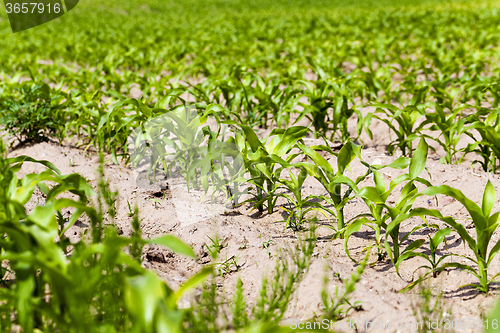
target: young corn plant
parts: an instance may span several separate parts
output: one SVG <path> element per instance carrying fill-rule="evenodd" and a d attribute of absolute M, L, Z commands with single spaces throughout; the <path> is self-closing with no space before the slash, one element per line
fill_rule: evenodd
<path fill-rule="evenodd" d="M 466 285 L 486 293 L 489 291 L 489 285 L 500 273 L 495 274 L 491 279 L 488 275 L 488 268 L 494 258 L 500 249 L 500 241 L 490 244 L 492 236 L 497 229 L 500 221 L 500 212 L 491 213 L 496 199 L 495 188 L 489 180 L 484 190 L 481 207 L 469 199 L 460 191 L 445 185 L 429 187 L 417 195 L 427 195 L 435 196 L 440 194 L 448 196 L 455 199 L 463 205 L 469 213 L 474 225 L 475 233 L 475 237 L 469 234 L 466 228 L 460 223 L 451 217 L 442 215 L 438 210 L 422 208 L 416 208 L 405 216 L 429 216 L 437 218 L 441 220 L 457 232 L 473 253 L 473 257 L 469 256 L 460 256 L 472 262 L 476 267 L 469 265 L 457 263 L 448 263 L 448 267 L 456 267 L 465 270 L 474 276 L 479 280 L 479 284 L 470 284 Z"/>
<path fill-rule="evenodd" d="M 315 131 L 326 135 L 329 129 L 328 120 L 329 122 L 329 111 L 334 105 L 332 99 L 329 95 L 332 89 L 323 81 L 316 82 L 319 87 L 315 87 L 313 83 L 305 81 L 302 83 L 306 86 L 306 91 L 304 95 L 308 98 L 308 103 L 300 103 L 298 104 L 304 108 L 297 120 L 301 120 L 304 116 L 310 120 Z"/>
<path fill-rule="evenodd" d="M 388 104 L 374 103 L 373 105 L 377 107 L 377 109 L 372 117 L 378 119 L 383 122 L 396 134 L 397 138 L 390 143 L 387 148 L 389 154 L 393 154 L 396 149 L 400 149 L 403 155 L 406 156 L 412 157 L 414 149 L 412 143 L 415 139 L 421 136 L 421 131 L 423 130 L 424 122 L 416 127 L 416 121 L 426 115 L 425 108 L 426 105 L 421 103 L 425 100 L 425 95 L 429 87 L 424 87 L 424 88 L 417 90 L 406 107 L 400 108 L 394 105 Z M 379 114 L 385 115 L 383 117 L 379 116 Z M 394 122 L 398 124 L 396 128 Z"/>
<path fill-rule="evenodd" d="M 409 258 L 418 256 L 424 258 L 429 264 L 418 267 L 413 273 L 413 277 L 418 270 L 425 269 L 428 271 L 423 275 L 422 275 L 416 280 L 412 282 L 401 290 L 399 292 L 405 292 L 412 289 L 430 275 L 434 278 L 447 267 L 452 267 L 447 263 L 442 263 L 443 260 L 454 255 L 455 254 L 450 253 L 438 256 L 438 248 L 441 243 L 446 242 L 446 237 L 453 231 L 449 228 L 444 228 L 437 231 L 432 237 L 429 234 L 429 245 L 430 255 L 420 252 L 416 252 L 415 250 L 425 244 L 425 240 L 422 239 L 415 243 L 413 249 L 406 251 L 401 255 L 395 265 L 397 271 L 399 271 L 399 265 L 405 260 Z M 422 226 L 427 228 L 427 225 Z"/>
<path fill-rule="evenodd" d="M 184 106 L 180 106 L 154 118 L 141 124 L 134 132 L 130 138 L 133 143 L 133 153 L 131 156 L 133 166 L 137 166 L 141 162 L 145 161 L 149 162 L 148 177 L 155 177 L 156 171 L 160 165 L 163 166 L 164 173 L 169 177 L 173 177 L 173 169 L 177 168 L 186 181 L 188 188 L 200 178 L 195 167 L 193 169 L 193 164 L 200 159 L 201 147 L 207 133 L 198 128 L 204 124 L 208 116 L 207 114 L 199 116 L 197 111 Z"/>
<path fill-rule="evenodd" d="M 444 74 L 438 73 L 437 77 L 431 82 L 431 87 L 434 88 L 430 90 L 430 94 L 436 99 L 437 105 L 443 106 L 451 110 L 453 107 L 455 98 L 458 96 L 456 90 L 447 89 L 451 84 L 453 80 L 449 74 Z"/>
<path fill-rule="evenodd" d="M 297 119 L 296 122 L 305 117 L 310 121 L 315 131 L 321 136 L 326 136 L 330 133 L 330 139 L 332 142 L 340 129 L 340 139 L 342 143 L 347 142 L 350 138 L 347 123 L 350 118 L 355 114 L 360 118 L 362 117 L 361 113 L 357 111 L 354 107 L 349 107 L 349 102 L 351 102 L 351 94 L 344 83 L 340 85 L 328 83 L 324 81 L 315 81 L 316 88 L 312 82 L 301 81 L 306 88 L 304 96 L 308 98 L 308 103 L 298 103 L 304 108 Z"/>
<path fill-rule="evenodd" d="M 354 188 L 356 196 L 360 198 L 365 202 L 371 212 L 367 214 L 360 214 L 353 218 L 349 224 L 345 232 L 344 247 L 346 252 L 351 259 L 348 248 L 348 239 L 364 225 L 375 231 L 375 245 L 378 250 L 378 259 L 381 260 L 384 255 L 382 251 L 385 249 L 390 258 L 393 263 L 397 262 L 401 255 L 421 245 L 421 241 L 412 242 L 408 247 L 401 251 L 400 246 L 416 229 L 412 230 L 401 239 L 399 239 L 399 227 L 402 220 L 401 216 L 406 213 L 411 209 L 416 197 L 418 190 L 416 183 L 422 184 L 426 186 L 432 186 L 429 182 L 419 176 L 425 167 L 428 150 L 428 145 L 422 137 L 415 152 L 414 156 L 409 163 L 409 172 L 398 177 L 392 180 L 387 188 L 382 174 L 377 170 L 373 171 L 375 186 L 367 186 L 360 189 Z M 388 202 L 388 198 L 398 185 L 402 185 L 400 197 L 392 207 Z M 402 157 L 387 166 L 395 168 L 405 168 L 408 164 L 408 159 Z M 385 230 L 385 240 L 382 246 L 382 230 Z M 390 237 L 392 244 L 388 241 Z"/>
<path fill-rule="evenodd" d="M 489 113 L 485 119 L 479 119 L 475 116 L 475 121 L 470 126 L 471 130 L 473 128 L 480 132 L 481 140 L 476 140 L 472 134 L 468 135 L 477 141 L 476 142 L 467 146 L 464 153 L 473 152 L 477 153 L 482 159 L 482 161 L 477 160 L 472 163 L 480 163 L 484 171 L 490 171 L 495 172 L 500 169 L 500 112 L 495 111 Z"/>
<path fill-rule="evenodd" d="M 280 179 L 279 182 L 283 185 L 279 188 L 283 188 L 291 193 L 291 195 L 284 193 L 278 193 L 277 197 L 283 197 L 288 200 L 289 208 L 282 207 L 288 214 L 286 222 L 286 227 L 295 231 L 299 230 L 306 218 L 306 214 L 314 210 L 324 214 L 325 207 L 318 202 L 319 197 L 316 195 L 310 195 L 304 198 L 302 194 L 303 184 L 308 175 L 306 168 L 302 166 L 297 176 L 293 172 L 292 170 L 288 170 L 289 172 L 290 180 Z"/>
<path fill-rule="evenodd" d="M 424 135 L 427 138 L 433 140 L 440 145 L 445 151 L 446 155 L 440 160 L 448 164 L 456 163 L 459 161 L 456 155 L 460 150 L 456 148 L 463 135 L 469 132 L 473 127 L 466 125 L 470 121 L 465 117 L 462 114 L 466 106 L 463 106 L 455 109 L 451 112 L 447 114 L 441 105 L 437 104 L 435 106 L 436 112 L 425 114 L 426 120 L 422 123 L 422 127 L 428 124 L 432 124 L 428 129 L 439 133 L 439 137 L 435 137 Z"/>
<path fill-rule="evenodd" d="M 299 126 L 294 126 L 287 129 L 275 129 L 270 133 L 268 142 L 263 144 L 252 129 L 246 125 L 242 125 L 244 136 L 240 134 L 236 134 L 235 141 L 238 147 L 240 147 L 245 166 L 245 170 L 249 171 L 251 177 L 249 183 L 256 187 L 256 194 L 252 200 L 255 208 L 262 212 L 264 209 L 264 203 L 267 203 L 267 208 L 269 215 L 273 212 L 277 199 L 276 192 L 280 185 L 281 174 L 284 169 L 290 166 L 292 161 L 298 154 L 291 154 L 284 159 L 282 157 L 289 153 L 306 134 L 309 130 L 305 127 Z"/>
<path fill-rule="evenodd" d="M 329 196 L 322 196 L 323 199 L 334 207 L 334 212 L 324 207 L 324 210 L 333 214 L 337 220 L 337 230 L 342 236 L 343 230 L 346 226 L 344 218 L 344 208 L 347 203 L 352 197 L 353 191 L 359 183 L 367 177 L 371 171 L 369 168 L 366 174 L 359 177 L 353 181 L 344 174 L 349 165 L 356 157 L 360 158 L 361 147 L 348 141 L 341 149 L 338 154 L 334 153 L 329 146 L 324 145 L 308 147 L 302 144 L 297 145 L 305 155 L 311 159 L 313 163 L 317 168 L 309 169 L 310 175 L 317 179 L 324 187 Z M 335 171 L 331 164 L 320 154 L 315 150 L 320 150 L 325 151 L 337 157 L 337 171 Z M 348 189 L 342 194 L 342 185 L 347 185 Z"/>

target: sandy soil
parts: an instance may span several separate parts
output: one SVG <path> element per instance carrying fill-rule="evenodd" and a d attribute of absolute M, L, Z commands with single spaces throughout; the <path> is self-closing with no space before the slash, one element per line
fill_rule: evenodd
<path fill-rule="evenodd" d="M 286 228 L 279 210 L 270 215 L 253 211 L 247 206 L 231 209 L 219 204 L 212 207 L 203 200 L 199 203 L 199 193 L 188 193 L 182 185 L 161 183 L 149 186 L 138 172 L 129 166 L 115 165 L 109 160 L 106 164 L 106 173 L 113 187 L 119 191 L 117 226 L 126 235 L 130 229 L 128 202 L 139 206 L 144 236 L 150 238 L 167 233 L 177 235 L 193 247 L 199 256 L 197 261 L 178 256 L 165 249 L 155 246 L 144 248 L 144 267 L 153 269 L 173 287 L 177 287 L 211 259 L 205 245 L 216 235 L 223 240 L 224 247 L 219 256 L 219 262 L 235 257 L 239 267 L 218 278 L 221 286 L 230 295 L 238 279 L 242 278 L 248 303 L 252 304 L 258 295 L 263 274 L 270 274 L 276 261 L 281 259 L 279 249 L 294 243 L 298 234 Z M 400 267 L 402 279 L 397 275 L 394 267 L 388 259 L 368 266 L 352 298 L 362 303 L 362 311 L 352 311 L 349 318 L 360 322 L 358 331 L 381 332 L 412 331 L 412 329 L 363 329 L 364 321 L 397 323 L 414 321 L 411 305 L 417 291 L 402 294 L 397 292 L 410 282 L 415 269 L 425 263 L 420 257 L 406 260 Z M 330 277 L 329 287 L 332 291 L 342 283 L 333 276 L 334 271 L 346 279 L 356 268 L 356 264 L 348 258 L 343 249 L 343 239 L 331 239 L 334 231 L 330 226 L 334 223 L 323 218 L 317 232 L 318 238 L 312 264 L 285 316 L 285 322 L 309 318 L 321 310 L 321 293 L 325 273 Z M 446 305 L 450 307 L 452 319 L 478 319 L 482 312 L 489 310 L 497 298 L 495 290 L 486 296 L 468 288 L 461 288 L 462 285 L 477 282 L 472 275 L 457 269 L 448 269 L 432 281 L 437 293 L 442 289 Z M 470 159 L 461 165 L 444 165 L 439 163 L 440 149 L 437 154 L 430 154 L 427 165 L 428 171 L 422 174 L 435 185 L 446 184 L 463 191 L 468 198 L 480 204 L 488 177 L 496 188 L 500 188 L 500 174 L 488 175 L 477 167 L 470 168 Z M 54 143 L 37 143 L 10 152 L 9 156 L 27 155 L 37 159 L 50 160 L 65 174 L 76 172 L 87 178 L 92 185 L 96 185 L 96 170 L 99 159 L 96 155 L 68 145 L 60 146 Z M 390 140 L 386 126 L 373 121 L 374 140 L 365 139 L 366 148 L 362 150 L 362 158 L 369 163 L 388 164 L 397 157 L 385 155 L 385 146 Z M 437 207 L 434 198 L 420 197 L 413 207 L 439 208 L 443 215 L 449 215 L 461 221 L 472 234 L 467 212 L 458 201 L 440 196 Z M 373 232 L 366 228 L 353 235 L 347 246 L 355 259 L 362 260 L 362 250 L 373 242 Z M 453 232 L 447 239 L 448 249 L 457 254 L 472 254 L 457 235 Z M 354 199 L 345 208 L 347 220 L 367 210 L 363 201 Z M 76 239 L 89 226 L 83 219 L 68 230 L 68 236 Z M 323 193 L 320 185 L 313 178 L 304 185 L 304 195 Z M 402 223 L 401 237 L 419 222 L 415 217 Z M 383 173 L 387 183 L 405 171 L 385 169 Z M 38 166 L 28 162 L 19 173 L 23 174 L 43 170 Z M 356 176 L 364 173 L 364 167 L 356 160 L 352 166 L 352 174 Z M 500 258 L 495 258 L 490 269 L 491 276 L 500 270 Z M 428 239 L 424 230 L 414 234 L 407 242 L 420 238 Z M 447 259 L 465 263 L 464 259 L 456 257 Z M 498 198 L 493 211 L 500 210 Z M 369 262 L 376 262 L 376 257 L 373 252 Z M 493 238 L 496 242 L 500 237 L 497 232 Z M 479 330 L 467 329 L 463 332 L 474 332 Z M 395 202 L 398 197 L 392 197 L 390 202 Z M 369 178 L 363 184 L 372 184 Z M 352 332 L 353 328 L 339 331 Z M 150 199 L 160 199 L 156 203 Z"/>

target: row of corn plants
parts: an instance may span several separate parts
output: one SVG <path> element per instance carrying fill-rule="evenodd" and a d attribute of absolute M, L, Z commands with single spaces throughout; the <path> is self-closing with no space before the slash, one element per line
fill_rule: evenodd
<path fill-rule="evenodd" d="M 228 87 L 226 83 L 209 79 L 200 84 L 190 87 L 172 87 L 154 103 L 120 96 L 105 101 L 103 92 L 86 93 L 49 87 L 46 83 L 35 81 L 5 84 L 0 92 L 0 104 L 2 108 L 0 123 L 18 142 L 47 140 L 51 136 L 60 142 L 75 137 L 80 138 L 76 144 L 111 152 L 116 164 L 120 155 L 128 161 L 126 142 L 131 133 L 142 124 L 180 106 L 186 106 L 214 111 L 210 114 L 218 120 L 262 129 L 275 128 L 286 129 L 308 118 L 312 131 L 311 135 L 316 138 L 323 137 L 342 144 L 348 141 L 361 142 L 361 137 L 372 139 L 373 120 L 386 124 L 391 140 L 386 147 L 389 154 L 399 153 L 410 158 L 417 147 L 413 144 L 417 138 L 425 138 L 444 150 L 443 163 L 457 163 L 470 156 L 485 171 L 497 172 L 499 165 L 500 114 L 496 107 L 488 108 L 470 103 L 448 104 L 429 95 L 429 86 L 408 93 L 409 100 L 391 104 L 378 102 L 356 103 L 357 97 L 353 90 L 355 83 L 350 79 L 342 83 L 319 81 L 298 81 L 283 89 L 279 87 L 280 81 L 263 82 L 260 76 L 251 73 L 251 79 L 244 76 Z M 497 92 L 500 86 L 493 83 L 483 82 L 478 89 Z M 460 148 L 458 143 L 465 138 L 473 142 Z M 374 107 L 375 112 L 361 112 L 365 106 Z M 188 96 L 193 96 L 198 102 L 187 102 Z M 479 101 L 489 101 L 485 96 Z"/>
<path fill-rule="evenodd" d="M 336 236 L 344 239 L 346 254 L 352 258 L 348 249 L 348 243 L 353 234 L 366 226 L 375 232 L 375 246 L 380 260 L 387 256 L 393 263 L 397 271 L 404 260 L 417 256 L 426 258 L 432 266 L 424 266 L 435 276 L 446 267 L 457 267 L 467 270 L 479 279 L 479 285 L 472 285 L 487 293 L 491 279 L 488 275 L 487 268 L 500 248 L 500 243 L 495 243 L 490 251 L 488 246 L 498 223 L 498 214 L 491 214 L 495 198 L 495 190 L 489 182 L 485 190 L 482 209 L 466 198 L 461 192 L 446 186 L 434 186 L 421 175 L 425 168 L 430 148 L 425 137 L 421 137 L 410 158 L 403 156 L 388 165 L 370 165 L 361 159 L 361 147 L 350 141 L 345 142 L 337 152 L 330 141 L 320 134 L 322 144 L 307 145 L 307 136 L 317 132 L 307 127 L 297 126 L 272 130 L 267 136 L 261 137 L 250 126 L 222 117 L 217 119 L 217 130 L 213 131 L 208 126 L 202 127 L 209 117 L 214 117 L 229 112 L 219 105 L 211 105 L 198 111 L 179 106 L 165 114 L 174 120 L 175 126 L 161 126 L 163 133 L 156 133 L 153 140 L 153 130 L 142 132 L 143 138 L 162 143 L 159 147 L 172 146 L 176 153 L 169 153 L 167 149 L 154 150 L 156 169 L 159 161 L 167 161 L 185 170 L 184 175 L 189 178 L 188 184 L 195 187 L 197 182 L 205 189 L 221 190 L 234 205 L 249 203 L 257 210 L 271 214 L 279 209 L 287 210 L 286 227 L 299 231 L 312 212 L 319 212 L 333 221 L 330 225 Z M 438 211 L 414 207 L 415 200 L 422 195 L 447 195 L 461 202 L 470 214 L 475 227 L 473 236 L 459 223 L 452 218 L 441 216 Z M 471 261 L 471 266 L 452 262 L 444 263 L 443 259 L 458 255 L 450 254 L 440 258 L 436 257 L 437 248 L 451 232 L 457 233 L 469 247 L 475 256 L 465 258 Z M 415 232 L 424 228 L 435 231 L 435 235 L 430 237 L 431 257 L 422 252 L 426 239 L 418 239 L 403 247 Z M 368 210 L 347 221 L 344 211 L 348 202 L 356 198 L 362 199 Z M 303 185 L 308 178 L 315 178 L 322 186 L 325 194 L 303 196 Z M 419 215 L 423 222 L 401 238 L 400 222 Z M 381 170 L 385 168 L 403 169 L 408 171 L 392 180 L 387 188 Z M 365 173 L 355 178 L 349 176 L 349 166 L 356 158 L 365 168 Z M 426 216 L 438 218 L 447 226 L 443 229 L 436 224 L 428 224 Z M 203 136 L 210 139 L 208 149 L 198 148 Z M 392 205 L 389 197 L 395 194 L 395 188 L 400 188 L 399 199 Z M 249 194 L 251 198 L 241 201 L 242 193 Z M 417 110 L 415 98 L 408 107 Z M 172 165 L 166 165 L 161 171 L 168 173 Z M 368 179 L 373 179 L 374 186 L 364 185 Z M 229 164 L 225 159 L 228 155 L 234 157 Z M 200 130 L 190 131 L 190 127 L 200 126 Z M 189 162 L 177 157 L 188 156 Z M 141 158 L 149 153 L 142 151 Z M 223 127 L 226 135 L 220 135 Z M 412 140 L 406 140 L 410 148 Z M 330 157 L 337 162 L 327 161 Z"/>

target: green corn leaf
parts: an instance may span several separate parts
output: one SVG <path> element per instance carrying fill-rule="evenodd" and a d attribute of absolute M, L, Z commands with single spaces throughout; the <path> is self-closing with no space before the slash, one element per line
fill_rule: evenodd
<path fill-rule="evenodd" d="M 253 152 L 258 152 L 256 151 L 260 148 L 265 149 L 262 144 L 258 137 L 251 127 L 250 127 L 246 125 L 241 125 L 242 128 L 245 134 L 245 136 Z"/>
<path fill-rule="evenodd" d="M 451 217 L 445 217 L 437 210 L 433 209 L 419 208 L 414 208 L 408 216 L 426 216 L 424 215 L 431 216 L 437 218 L 441 220 L 456 230 L 464 241 L 466 241 L 471 249 L 476 249 L 477 242 L 469 235 L 467 231 L 463 225 L 457 222 Z M 423 193 L 421 192 L 419 195 Z"/>
<path fill-rule="evenodd" d="M 422 276 L 420 277 L 409 284 L 403 288 L 398 291 L 400 293 L 405 293 L 411 290 L 419 284 L 424 280 L 425 276 Z M 426 268 L 431 269 L 430 267 L 426 266 L 421 266 Z"/>
<path fill-rule="evenodd" d="M 397 215 L 397 217 L 391 221 L 392 222 L 387 225 L 386 232 L 386 239 L 393 231 L 394 230 L 399 230 L 399 226 L 402 222 L 412 216 L 410 214 L 401 213 L 403 214 L 397 214 L 395 213 L 399 210 L 388 207 L 388 208 L 394 212 L 389 212 L 393 215 Z"/>
<path fill-rule="evenodd" d="M 391 163 L 383 167 L 387 167 L 397 169 L 404 169 L 410 165 L 410 159 L 402 156 L 398 158 Z"/>
<path fill-rule="evenodd" d="M 467 210 L 471 216 L 474 224 L 479 233 L 486 229 L 488 224 L 487 220 L 484 216 L 481 208 L 475 203 L 471 200 L 466 197 L 462 192 L 449 186 L 445 185 L 440 185 L 438 186 L 433 186 L 426 189 L 419 193 L 419 195 L 424 195 L 435 196 L 439 194 L 443 194 L 451 197 L 455 199 L 461 203 Z"/>
<path fill-rule="evenodd" d="M 452 230 L 449 228 L 445 228 L 441 229 L 432 237 L 430 241 L 431 245 L 431 248 L 437 249 L 440 243 L 444 240 L 445 236 L 449 235 L 450 234 Z"/>
<path fill-rule="evenodd" d="M 27 156 L 17 156 L 19 157 L 10 158 L 6 159 L 6 163 L 12 165 L 20 162 L 19 167 L 24 162 L 31 162 L 41 164 L 52 170 L 57 174 L 61 174 L 61 172 L 55 166 L 55 165 L 48 161 L 42 160 L 37 160 Z"/>
<path fill-rule="evenodd" d="M 498 242 L 493 246 L 488 255 L 487 261 L 487 266 L 489 266 L 489 265 L 493 259 L 500 249 L 500 241 L 496 241 Z"/>
<path fill-rule="evenodd" d="M 419 176 L 422 171 L 424 170 L 426 163 L 428 151 L 428 145 L 423 137 L 421 138 L 418 146 L 411 160 L 409 168 L 409 174 L 411 179 L 414 179 Z"/>
<path fill-rule="evenodd" d="M 425 95 L 429 88 L 430 87 L 426 86 L 416 91 L 413 96 L 408 105 L 411 106 L 417 105 L 417 104 L 421 103 L 422 100 L 425 99 Z"/>
<path fill-rule="evenodd" d="M 48 205 L 35 207 L 28 217 L 29 220 L 34 223 L 41 227 L 47 231 L 56 231 L 57 227 L 55 215 L 56 211 L 53 203 Z"/>
<path fill-rule="evenodd" d="M 400 274 L 399 271 L 399 267 L 402 262 L 409 258 L 416 257 L 421 257 L 428 261 L 430 261 L 429 257 L 423 253 L 411 251 L 407 251 L 405 250 L 398 258 L 395 264 L 395 268 L 398 275 Z M 418 268 L 421 268 L 426 267 L 430 269 L 432 268 L 428 266 L 422 266 Z"/>
<path fill-rule="evenodd" d="M 146 243 L 151 244 L 161 245 L 167 247 L 173 251 L 180 254 L 196 259 L 197 257 L 191 247 L 178 238 L 172 235 L 164 235 L 153 239 L 147 240 Z"/>
<path fill-rule="evenodd" d="M 375 171 L 373 172 L 374 178 L 375 186 L 378 192 L 380 193 L 384 193 L 385 191 L 385 182 L 384 178 L 380 172 L 379 171 Z"/>
<path fill-rule="evenodd" d="M 385 200 L 381 197 L 379 192 L 376 187 L 371 187 L 367 186 L 360 189 L 356 195 L 357 196 L 365 199 L 376 204 L 384 204 Z"/>
<path fill-rule="evenodd" d="M 338 161 L 337 159 L 339 173 L 343 174 L 347 166 L 353 161 L 355 157 L 360 156 L 360 149 L 361 147 L 356 145 L 351 142 L 347 142 L 341 149 L 338 156 Z"/>
<path fill-rule="evenodd" d="M 491 182 L 488 180 L 485 190 L 483 194 L 482 203 L 482 211 L 484 215 L 484 216 L 488 217 L 491 213 L 491 211 L 495 203 L 496 197 L 495 189 Z"/>
<path fill-rule="evenodd" d="M 362 217 L 355 220 L 349 224 L 345 230 L 344 237 L 344 249 L 349 258 L 353 261 L 356 262 L 351 256 L 348 247 L 348 241 L 350 237 L 353 233 L 358 232 L 363 224 L 369 224 L 374 222 L 369 220 L 365 217 Z"/>
<path fill-rule="evenodd" d="M 146 273 L 138 277 L 132 278 L 128 278 L 126 281 L 125 298 L 128 310 L 135 319 L 134 325 L 141 329 L 138 331 L 153 332 L 154 319 L 157 306 L 159 305 L 160 300 L 164 299 L 167 295 L 165 284 L 156 274 L 150 271 L 146 271 Z"/>
<path fill-rule="evenodd" d="M 309 132 L 308 128 L 301 126 L 294 126 L 287 129 L 283 134 L 276 137 L 270 142 L 273 143 L 267 146 L 268 150 L 270 154 L 274 154 L 280 156 L 282 156 L 286 154 L 298 140 L 304 137 Z"/>
<path fill-rule="evenodd" d="M 213 273 L 213 267 L 211 266 L 204 266 L 202 270 L 189 279 L 189 280 L 182 284 L 182 285 L 174 294 L 174 300 L 178 300 L 183 294 L 189 290 L 197 287 L 204 282 L 209 275 Z"/>
<path fill-rule="evenodd" d="M 316 165 L 326 171 L 327 176 L 329 175 L 333 176 L 335 172 L 330 163 L 322 156 L 311 148 L 299 143 L 296 145 L 308 156 L 309 156 Z"/>
<path fill-rule="evenodd" d="M 422 246 L 425 242 L 425 240 L 423 239 L 419 239 L 417 240 L 416 240 L 411 243 L 403 250 L 402 254 L 408 252 L 410 252 Z"/>

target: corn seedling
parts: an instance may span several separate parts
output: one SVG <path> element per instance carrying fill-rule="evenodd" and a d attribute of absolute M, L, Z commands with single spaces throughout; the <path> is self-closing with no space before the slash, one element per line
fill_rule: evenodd
<path fill-rule="evenodd" d="M 462 115 L 463 111 L 467 106 L 463 106 L 455 109 L 448 114 L 445 113 L 442 106 L 436 103 L 435 107 L 436 113 L 429 113 L 425 115 L 426 119 L 422 124 L 422 127 L 428 124 L 432 124 L 427 130 L 438 131 L 440 135 L 436 138 L 425 135 L 426 138 L 433 140 L 440 145 L 445 150 L 446 154 L 441 160 L 449 164 L 455 163 L 459 161 L 456 155 L 460 151 L 457 148 L 458 143 L 464 134 L 468 133 L 475 126 L 467 126 L 468 119 Z"/>
<path fill-rule="evenodd" d="M 306 134 L 309 129 L 299 126 L 292 127 L 285 130 L 275 129 L 271 132 L 269 142 L 264 145 L 250 127 L 242 125 L 245 137 L 237 134 L 236 141 L 242 152 L 245 168 L 250 173 L 250 177 L 249 183 L 255 185 L 256 189 L 255 199 L 252 199 L 255 207 L 263 212 L 263 206 L 266 202 L 269 215 L 273 212 L 277 199 L 275 192 L 279 187 L 280 175 L 284 168 L 289 167 L 291 162 L 298 154 L 292 154 L 284 159 L 282 157 L 289 153 Z"/>
<path fill-rule="evenodd" d="M 409 172 L 391 180 L 388 188 L 386 188 L 385 181 L 382 174 L 376 170 L 373 173 L 375 187 L 369 186 L 355 190 L 356 196 L 362 198 L 370 210 L 370 214 L 360 214 L 354 218 L 347 228 L 345 233 L 344 246 L 346 252 L 351 259 L 348 248 L 348 241 L 354 232 L 358 232 L 363 224 L 375 230 L 375 243 L 378 250 L 378 256 L 380 261 L 383 257 L 382 248 L 382 236 L 381 231 L 385 230 L 385 236 L 384 247 L 391 260 L 396 263 L 401 255 L 421 245 L 421 240 L 412 243 L 405 249 L 401 253 L 400 246 L 416 229 L 408 233 L 401 239 L 399 239 L 399 227 L 402 220 L 402 216 L 410 210 L 416 198 L 418 191 L 415 183 L 420 183 L 426 186 L 432 186 L 429 182 L 419 176 L 425 167 L 428 150 L 428 145 L 422 137 L 417 148 L 409 164 Z M 394 206 L 389 205 L 388 200 L 394 189 L 402 184 L 400 198 L 395 202 Z M 399 158 L 388 166 L 404 168 L 409 162 L 403 158 Z M 390 237 L 392 244 L 388 243 Z"/>
<path fill-rule="evenodd" d="M 280 179 L 279 181 L 283 186 L 279 187 L 291 192 L 291 195 L 284 193 L 278 193 L 276 196 L 285 198 L 288 202 L 289 208 L 282 207 L 280 208 L 287 212 L 288 216 L 286 220 L 286 227 L 296 231 L 299 229 L 306 218 L 306 214 L 314 210 L 322 213 L 325 209 L 318 201 L 318 196 L 314 195 L 310 195 L 304 198 L 302 195 L 303 184 L 308 175 L 308 174 L 305 168 L 301 168 L 297 177 L 290 169 L 289 172 L 290 180 Z"/>
<path fill-rule="evenodd" d="M 413 141 L 420 136 L 424 124 L 415 127 L 417 120 L 425 116 L 424 105 L 421 104 L 424 99 L 428 88 L 424 86 L 424 88 L 417 90 L 412 98 L 406 107 L 402 108 L 389 104 L 383 104 L 377 103 L 373 104 L 378 108 L 372 117 L 378 119 L 383 122 L 396 134 L 397 138 L 390 143 L 387 148 L 389 154 L 393 154 L 396 149 L 400 149 L 403 155 L 411 157 L 414 150 L 412 144 Z M 386 117 L 381 117 L 377 114 L 382 114 Z M 398 123 L 398 128 L 393 124 Z"/>
<path fill-rule="evenodd" d="M 309 119 L 316 133 L 323 136 L 327 136 L 330 132 L 330 139 L 332 142 L 340 129 L 340 141 L 343 143 L 350 140 L 350 134 L 348 128 L 348 120 L 356 113 L 358 120 L 362 117 L 361 113 L 356 111 L 354 107 L 348 107 L 351 100 L 351 94 L 346 87 L 349 82 L 344 83 L 340 86 L 336 84 L 330 84 L 324 81 L 319 81 L 315 83 L 317 87 L 311 82 L 302 81 L 301 83 L 306 87 L 306 91 L 303 96 L 308 98 L 308 103 L 299 103 L 304 109 L 296 120 L 296 122 L 305 117 Z M 314 61 L 308 57 L 310 62 Z"/>
<path fill-rule="evenodd" d="M 477 160 L 472 163 L 480 163 L 484 171 L 489 171 L 496 172 L 500 167 L 500 112 L 496 111 L 497 112 L 490 112 L 486 118 L 487 119 L 480 119 L 472 123 L 469 127 L 477 130 L 481 136 L 481 140 L 476 140 L 476 142 L 468 145 L 465 149 L 465 153 L 474 152 L 478 154 L 482 159 L 482 161 Z M 473 135 L 468 135 L 475 139 Z"/>
<path fill-rule="evenodd" d="M 302 144 L 297 144 L 303 153 L 312 160 L 316 168 L 309 168 L 308 172 L 321 183 L 327 192 L 329 197 L 323 195 L 323 199 L 334 207 L 335 213 L 324 207 L 322 208 L 336 217 L 337 221 L 337 230 L 342 233 L 346 225 L 344 219 L 344 208 L 347 203 L 352 197 L 356 185 L 367 177 L 371 170 L 368 170 L 366 174 L 359 177 L 354 181 L 345 176 L 344 173 L 351 163 L 356 157 L 360 158 L 360 151 L 361 147 L 356 145 L 351 142 L 347 142 L 336 155 L 328 146 L 318 146 L 308 147 Z M 337 171 L 335 171 L 328 161 L 320 154 L 315 150 L 322 150 L 337 156 Z M 348 189 L 343 195 L 342 193 L 342 185 L 347 185 Z"/>
<path fill-rule="evenodd" d="M 463 205 L 469 213 L 472 220 L 476 234 L 476 240 L 468 232 L 464 226 L 451 217 L 445 217 L 437 210 L 421 208 L 417 208 L 411 211 L 407 216 L 431 216 L 440 219 L 456 231 L 472 251 L 475 257 L 466 256 L 462 256 L 477 265 L 477 268 L 472 266 L 458 263 L 448 263 L 448 266 L 460 268 L 465 270 L 473 275 L 479 280 L 479 284 L 469 284 L 468 286 L 475 288 L 483 292 L 489 292 L 489 284 L 499 273 L 495 275 L 490 279 L 488 276 L 488 267 L 500 249 L 500 241 L 496 241 L 491 248 L 490 243 L 493 234 L 497 228 L 499 223 L 500 212 L 492 213 L 492 209 L 495 204 L 496 195 L 494 187 L 489 180 L 484 191 L 481 207 L 466 197 L 460 190 L 454 189 L 446 185 L 430 187 L 418 194 L 421 195 L 430 195 L 434 196 L 440 194 L 446 195 L 455 199 Z"/>
<path fill-rule="evenodd" d="M 426 273 L 402 289 L 400 292 L 405 292 L 412 289 L 428 276 L 431 275 L 435 279 L 439 273 L 449 266 L 448 263 L 442 263 L 443 260 L 454 255 L 455 254 L 450 253 L 438 256 L 438 248 L 441 243 L 446 242 L 445 236 L 449 235 L 453 231 L 449 228 L 444 228 L 438 231 L 431 237 L 429 234 L 429 242 L 430 256 L 421 252 L 415 252 L 416 249 L 425 244 L 425 240 L 422 239 L 413 243 L 414 247 L 401 255 L 395 265 L 397 271 L 399 271 L 399 266 L 401 262 L 409 258 L 418 256 L 424 258 L 430 265 L 423 265 L 417 268 L 413 273 L 413 280 L 416 272 L 421 269 L 427 269 Z"/>

